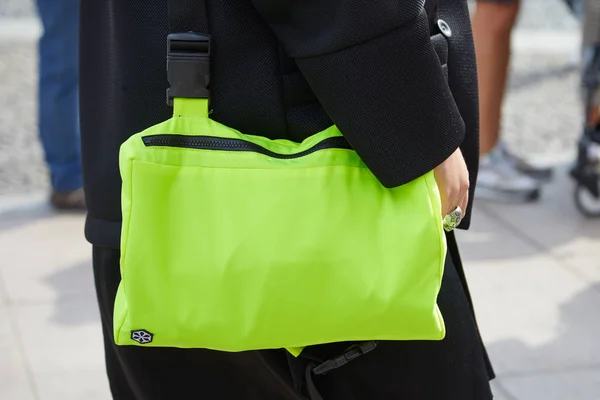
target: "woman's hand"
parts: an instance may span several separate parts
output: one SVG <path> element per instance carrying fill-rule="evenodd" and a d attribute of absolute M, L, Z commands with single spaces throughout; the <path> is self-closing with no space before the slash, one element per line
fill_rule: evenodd
<path fill-rule="evenodd" d="M 442 217 L 444 217 L 454 210 L 458 205 L 465 214 L 468 205 L 469 187 L 470 186 L 468 169 L 459 147 L 449 158 L 447 158 L 444 162 L 434 169 L 434 176 L 440 191 L 442 207 Z"/>

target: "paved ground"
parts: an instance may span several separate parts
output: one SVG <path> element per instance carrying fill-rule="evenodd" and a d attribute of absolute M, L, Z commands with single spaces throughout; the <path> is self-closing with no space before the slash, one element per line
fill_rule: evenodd
<path fill-rule="evenodd" d="M 0 400 L 51 400 L 110 399 L 104 374 L 100 333 L 91 272 L 90 247 L 82 237 L 83 216 L 54 214 L 43 204 L 47 178 L 35 132 L 35 30 L 32 1 L 4 0 L 0 4 L 0 199 L 0 382 Z M 484 203 L 476 204 L 473 230 L 459 234 L 483 335 L 499 375 L 494 389 L 499 400 L 600 400 L 600 344 L 598 340 L 600 299 L 600 221 L 585 220 L 575 212 L 571 198 L 572 187 L 563 170 L 547 189 L 540 203 L 526 206 L 513 206 Z M 504 122 L 508 142 L 517 152 L 563 165 L 572 157 L 581 119 L 576 89 L 578 76 L 568 59 L 577 48 L 575 23 L 558 0 L 526 0 L 518 31 L 512 77 Z"/>

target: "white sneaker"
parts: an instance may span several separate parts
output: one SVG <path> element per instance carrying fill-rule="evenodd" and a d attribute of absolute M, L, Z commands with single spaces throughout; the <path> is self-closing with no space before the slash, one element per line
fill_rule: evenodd
<path fill-rule="evenodd" d="M 495 149 L 491 152 L 497 155 L 493 157 L 503 157 L 508 162 L 509 162 L 520 172 L 527 175 L 541 183 L 546 183 L 552 180 L 553 174 L 553 168 L 547 165 L 536 164 L 521 158 L 510 152 L 505 144 L 501 141 L 497 143 Z"/>
<path fill-rule="evenodd" d="M 535 201 L 540 197 L 540 184 L 537 180 L 518 170 L 512 162 L 502 155 L 501 151 L 493 151 L 481 158 L 477 183 L 474 197 L 488 200 L 504 202 L 519 203 Z"/>

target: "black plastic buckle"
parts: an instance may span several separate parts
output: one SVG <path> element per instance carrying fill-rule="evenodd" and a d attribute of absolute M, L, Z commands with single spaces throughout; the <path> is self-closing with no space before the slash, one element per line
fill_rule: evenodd
<path fill-rule="evenodd" d="M 167 103 L 172 106 L 174 97 L 187 98 L 209 98 L 210 70 L 210 36 L 207 35 L 189 32 L 190 33 L 173 33 L 168 35 L 167 54 L 167 77 L 171 87 L 167 91 Z"/>
<path fill-rule="evenodd" d="M 341 355 L 326 361 L 313 368 L 312 372 L 316 375 L 325 375 L 330 371 L 341 367 L 353 360 L 375 349 L 378 343 L 374 341 L 370 341 L 351 346 Z"/>

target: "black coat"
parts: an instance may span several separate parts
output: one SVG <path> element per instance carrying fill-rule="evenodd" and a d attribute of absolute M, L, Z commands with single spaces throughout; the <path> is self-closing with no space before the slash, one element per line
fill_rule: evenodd
<path fill-rule="evenodd" d="M 422 0 L 207 0 L 210 29 L 213 38 L 211 84 L 212 118 L 244 132 L 298 141 L 335 123 L 384 186 L 402 185 L 436 167 L 460 145 L 469 168 L 473 191 L 478 164 L 476 67 L 466 0 L 428 0 L 425 12 Z M 293 399 L 305 365 L 279 351 L 229 354 L 195 350 L 118 348 L 112 344 L 112 308 L 119 277 L 120 183 L 117 152 L 121 143 L 136 132 L 170 117 L 171 109 L 165 105 L 165 39 L 168 31 L 167 0 L 96 0 L 81 3 L 81 119 L 85 189 L 89 209 L 85 234 L 94 247 L 94 269 L 105 335 L 109 374 L 114 398 L 130 400 L 196 398 Z M 490 398 L 488 380 L 491 376 L 474 320 L 454 237 L 449 235 L 452 261 L 448 262 L 439 301 L 448 329 L 448 337 L 439 343 L 383 343 L 372 353 L 351 367 L 316 381 L 330 399 L 353 399 L 347 392 L 362 393 L 359 399 L 386 399 L 391 398 L 484 400 Z M 344 346 L 329 345 L 310 349 L 316 358 L 331 357 Z M 445 20 L 453 33 L 448 38 L 440 34 L 438 19 Z M 468 228 L 470 212 L 460 227 Z"/>
<path fill-rule="evenodd" d="M 436 167 L 460 145 L 467 162 L 474 191 L 478 160 L 478 127 L 476 67 L 466 0 L 439 0 L 439 7 L 431 7 L 431 24 L 423 8 L 423 0 L 284 0 L 208 0 L 210 29 L 213 36 L 212 118 L 244 132 L 291 139 L 299 141 L 335 122 L 364 161 L 385 186 L 396 186 L 407 182 Z M 165 68 L 165 39 L 168 29 L 167 0 L 132 1 L 122 4 L 109 0 L 97 0 L 83 8 L 81 84 L 84 169 L 90 217 L 104 221 L 120 221 L 119 184 L 116 147 L 132 134 L 170 117 L 171 109 L 165 104 L 164 93 L 167 86 Z M 429 35 L 439 33 L 436 20 L 445 19 L 454 34 L 446 40 L 437 42 L 437 55 Z M 469 212 L 460 228 L 467 229 L 470 218 Z"/>

